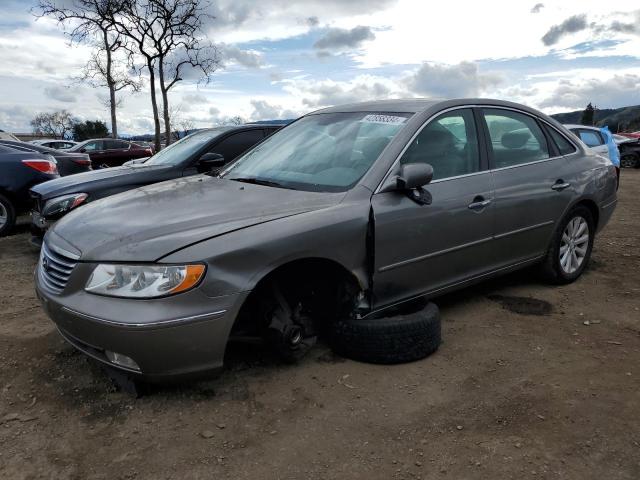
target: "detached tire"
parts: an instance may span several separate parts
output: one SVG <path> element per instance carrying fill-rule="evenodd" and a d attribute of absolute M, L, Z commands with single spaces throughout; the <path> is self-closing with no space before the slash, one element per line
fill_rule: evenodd
<path fill-rule="evenodd" d="M 9 233 L 13 228 L 15 224 L 16 218 L 16 214 L 15 209 L 12 203 L 4 195 L 0 194 L 0 237 L 1 237 Z"/>
<path fill-rule="evenodd" d="M 332 325 L 331 338 L 332 347 L 336 353 L 349 358 L 365 362 L 380 364 L 394 364 L 415 361 L 426 357 L 437 350 L 441 342 L 441 326 L 439 308 L 434 304 L 429 302 L 424 309 L 415 313 L 375 319 L 355 320 L 344 320 L 338 321 Z"/>

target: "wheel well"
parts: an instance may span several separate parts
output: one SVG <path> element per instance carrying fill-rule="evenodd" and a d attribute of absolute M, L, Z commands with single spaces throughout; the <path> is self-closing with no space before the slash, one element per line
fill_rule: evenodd
<path fill-rule="evenodd" d="M 321 258 L 307 258 L 292 261 L 282 265 L 271 271 L 260 280 L 245 301 L 238 315 L 234 329 L 244 331 L 249 325 L 254 322 L 256 313 L 254 309 L 259 302 L 261 296 L 271 294 L 270 285 L 275 281 L 286 296 L 288 290 L 311 289 L 324 297 L 328 296 L 326 305 L 339 310 L 353 310 L 363 288 L 355 275 L 350 271 L 340 264 L 332 260 Z"/>
<path fill-rule="evenodd" d="M 599 218 L 599 211 L 597 206 L 595 202 L 591 200 L 586 199 L 579 202 L 574 206 L 584 206 L 589 209 L 592 215 L 594 222 L 596 230 L 597 230 Z"/>

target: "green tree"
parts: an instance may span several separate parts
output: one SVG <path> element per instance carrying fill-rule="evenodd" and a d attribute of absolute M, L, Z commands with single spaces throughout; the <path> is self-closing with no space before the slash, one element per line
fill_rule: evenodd
<path fill-rule="evenodd" d="M 73 127 L 73 137 L 75 141 L 82 141 L 94 138 L 103 138 L 109 136 L 109 131 L 105 122 L 98 120 L 94 121 L 88 120 L 87 121 L 75 123 Z"/>
<path fill-rule="evenodd" d="M 595 108 L 591 105 L 593 104 L 589 103 L 583 112 L 581 119 L 581 124 L 584 125 L 594 125 L 595 115 Z"/>

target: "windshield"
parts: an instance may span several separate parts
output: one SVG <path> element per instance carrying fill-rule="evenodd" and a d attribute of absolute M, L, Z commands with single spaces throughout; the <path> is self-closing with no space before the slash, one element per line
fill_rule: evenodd
<path fill-rule="evenodd" d="M 223 133 L 234 127 L 216 127 L 218 128 L 209 129 L 191 134 L 161 150 L 144 163 L 146 165 L 175 165 L 183 161 L 191 156 L 212 140 Z"/>
<path fill-rule="evenodd" d="M 221 176 L 228 179 L 309 191 L 346 191 L 359 181 L 412 114 L 408 113 L 389 113 L 355 112 L 351 113 L 339 113 L 317 114 L 306 116 L 268 138 L 231 165 Z"/>

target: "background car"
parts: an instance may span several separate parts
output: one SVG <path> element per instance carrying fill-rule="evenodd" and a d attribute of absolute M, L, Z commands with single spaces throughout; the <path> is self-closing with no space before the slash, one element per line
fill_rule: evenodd
<path fill-rule="evenodd" d="M 63 150 L 71 148 L 79 143 L 69 140 L 45 139 L 39 139 L 37 140 L 32 140 L 29 142 L 34 144 L 43 146 L 58 150 Z"/>
<path fill-rule="evenodd" d="M 619 134 L 628 138 L 631 138 L 640 139 L 640 131 L 636 131 L 638 132 L 620 132 Z"/>
<path fill-rule="evenodd" d="M 19 141 L 19 139 L 12 134 L 3 130 L 0 130 L 0 139 L 5 140 Z"/>
<path fill-rule="evenodd" d="M 76 145 L 68 150 L 69 152 L 84 153 L 88 154 L 91 160 L 93 168 L 95 169 L 119 166 L 129 160 L 138 158 L 149 157 L 153 154 L 153 150 L 149 147 L 144 147 L 140 146 L 135 143 L 124 140 L 108 138 L 102 139 L 93 139 L 87 140 Z"/>
<path fill-rule="evenodd" d="M 77 206 L 108 196 L 145 185 L 176 178 L 210 171 L 218 168 L 234 159 L 281 127 L 280 125 L 249 125 L 220 127 L 198 131 L 169 146 L 143 163 L 132 163 L 125 166 L 106 169 L 101 169 L 71 177 L 62 178 L 36 186 L 31 192 L 35 202 L 32 214 L 32 243 L 39 243 L 41 238 L 49 224 L 61 217 Z"/>
<path fill-rule="evenodd" d="M 610 159 L 608 148 L 605 139 L 600 131 L 600 128 L 591 126 L 569 124 L 563 125 L 577 136 L 580 140 L 598 154 Z"/>
<path fill-rule="evenodd" d="M 2 144 L 21 151 L 32 151 L 53 156 L 56 159 L 58 171 L 61 177 L 77 173 L 85 172 L 91 170 L 91 162 L 88 154 L 81 153 L 77 153 L 60 150 L 56 150 L 51 148 L 26 142 L 14 141 L 0 140 L 0 144 Z"/>
<path fill-rule="evenodd" d="M 621 167 L 634 168 L 640 168 L 640 138 L 630 138 L 615 133 L 613 136 L 620 152 Z"/>
<path fill-rule="evenodd" d="M 32 152 L 19 151 L 4 145 L 0 145 L 0 236 L 7 234 L 14 227 L 17 216 L 28 211 L 31 204 L 29 189 L 36 184 L 58 177 L 55 159 L 49 155 Z"/>

